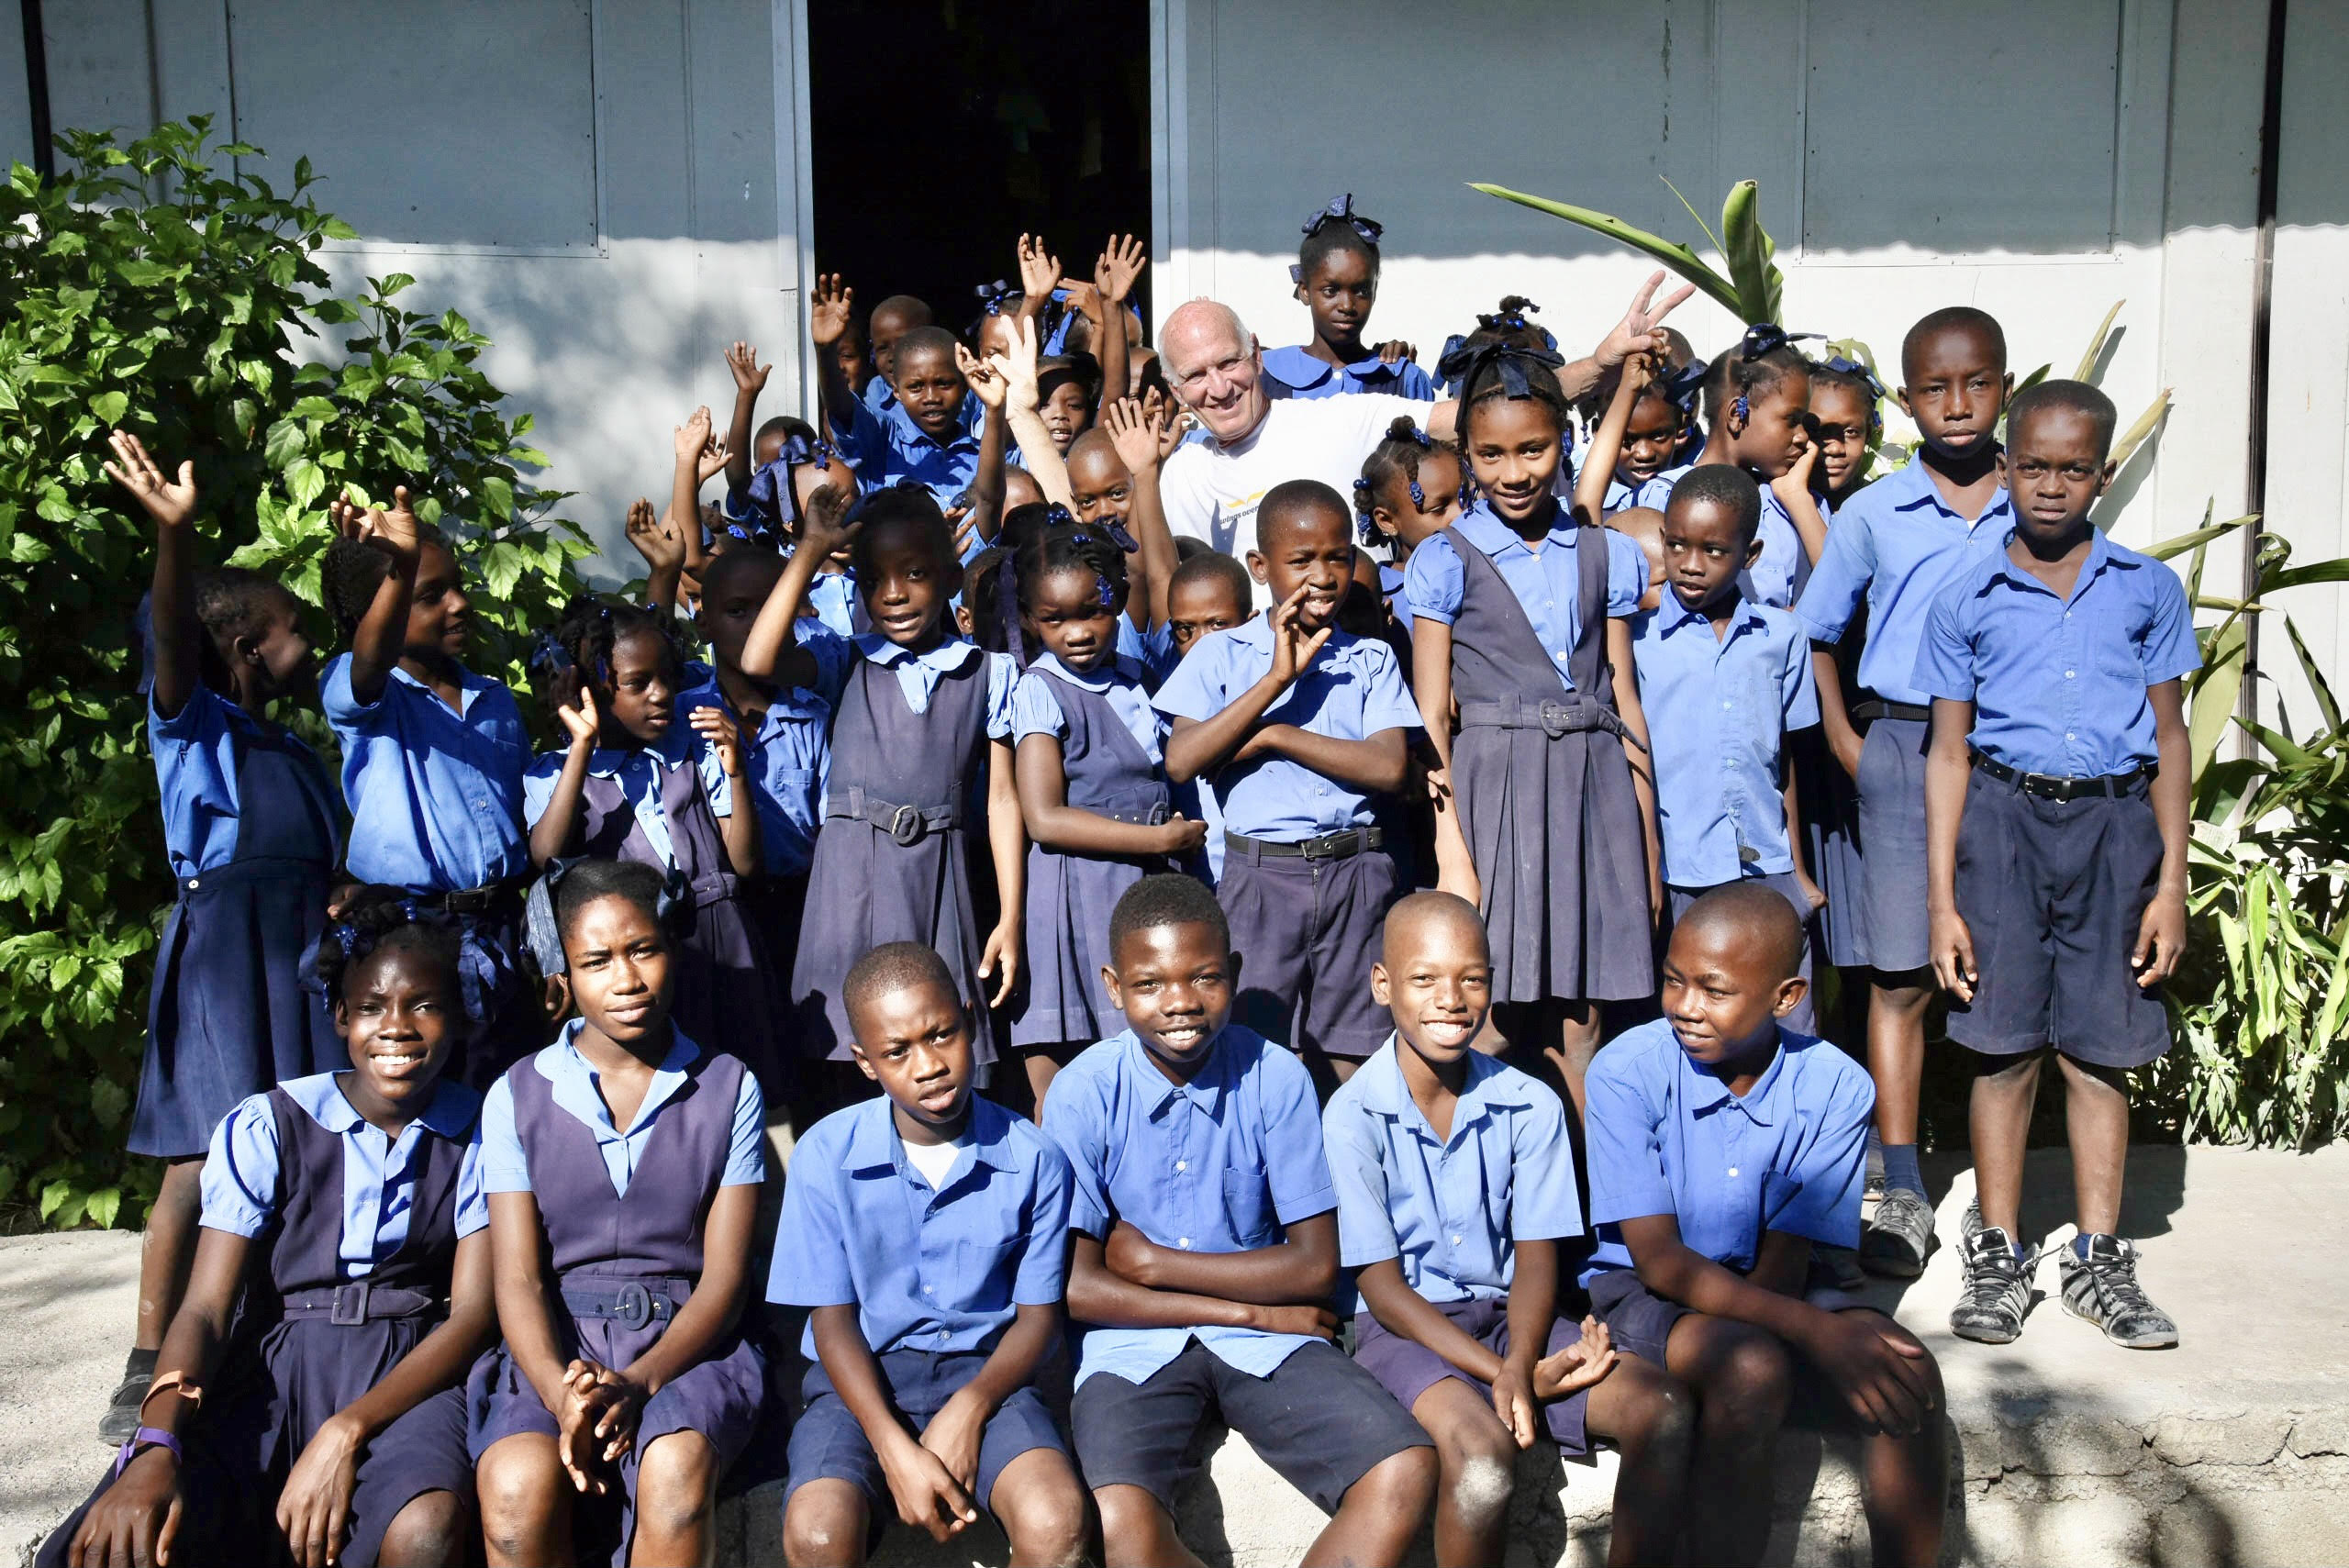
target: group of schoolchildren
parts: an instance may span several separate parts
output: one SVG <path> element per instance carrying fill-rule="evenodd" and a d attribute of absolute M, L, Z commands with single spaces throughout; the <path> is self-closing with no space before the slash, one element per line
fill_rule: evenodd
<path fill-rule="evenodd" d="M 837 278 L 814 295 L 821 419 L 755 421 L 767 371 L 737 344 L 731 428 L 698 410 L 677 431 L 670 502 L 630 511 L 645 592 L 580 598 L 530 648 L 531 705 L 472 669 L 465 575 L 422 497 L 335 504 L 322 594 L 346 643 L 317 684 L 341 782 L 268 708 L 312 690 L 303 613 L 281 584 L 195 562 L 195 483 L 118 432 L 108 470 L 157 528 L 146 690 L 178 900 L 162 940 L 131 1148 L 164 1159 L 107 1480 L 42 1548 L 41 1563 L 251 1560 L 278 1548 L 301 1563 L 708 1562 L 719 1484 L 739 1463 L 784 1477 L 787 1561 L 857 1563 L 893 1518 L 952 1540 L 990 1513 L 1018 1562 L 1185 1562 L 1175 1503 L 1213 1416 L 1331 1517 L 1307 1561 L 1397 1562 L 1431 1519 L 1439 1563 L 1499 1560 L 1519 1451 L 1619 1449 L 1609 1562 L 1756 1562 L 1769 1533 L 1772 1441 L 1790 1419 L 1860 1432 L 1877 1561 L 1932 1562 L 1947 1493 L 1940 1373 L 1918 1340 L 1851 1294 L 1860 1270 L 1914 1276 L 1933 1244 L 1915 1135 L 1928 1002 L 1978 1060 L 1959 1335 L 1998 1343 L 2021 1332 L 2038 1260 L 2018 1222 L 2023 1142 L 2047 1055 L 2065 1080 L 2080 1212 L 2060 1262 L 2065 1306 L 2125 1345 L 2175 1344 L 2118 1231 L 2128 1073 L 2166 1047 L 2159 990 L 2182 941 L 2187 762 L 2177 694 L 2196 648 L 2177 579 L 2088 522 L 2110 471 L 2111 403 L 2069 381 L 2013 395 L 1998 324 L 1974 308 L 1934 311 L 1902 343 L 1900 399 L 1923 439 L 1912 462 L 1864 479 L 1883 394 L 1870 370 L 1757 325 L 1708 365 L 1661 328 L 1570 404 L 1553 340 L 1512 297 L 1426 371 L 1366 337 L 1379 231 L 1346 200 L 1310 221 L 1296 278 L 1315 337 L 1261 358 L 1273 395 L 1411 398 L 1348 497 L 1308 479 L 1267 493 L 1245 564 L 1173 536 L 1157 473 L 1190 434 L 1131 306 L 1140 248 L 1113 240 L 1086 282 L 1032 242 L 959 337 L 903 295 L 860 315 Z M 1820 1037 L 1812 964 L 1838 965 L 1865 1064 Z"/>

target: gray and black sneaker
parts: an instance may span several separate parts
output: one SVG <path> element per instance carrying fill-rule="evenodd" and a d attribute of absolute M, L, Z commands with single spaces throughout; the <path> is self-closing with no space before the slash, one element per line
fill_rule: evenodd
<path fill-rule="evenodd" d="M 1985 1228 L 1978 1196 L 1970 1200 L 1961 1218 L 1961 1247 L 1970 1246 L 1974 1240 Z"/>
<path fill-rule="evenodd" d="M 135 1435 L 143 1402 L 154 1375 L 159 1351 L 135 1350 L 128 1353 L 122 1380 L 114 1393 L 98 1426 L 100 1440 L 117 1447 Z"/>
<path fill-rule="evenodd" d="M 2060 1254 L 2059 1278 L 2065 1311 L 2099 1327 L 2110 1340 L 2132 1349 L 2173 1348 L 2180 1341 L 2176 1323 L 2151 1302 L 2137 1281 L 2138 1252 L 2131 1241 L 2112 1235 L 2087 1236 L 2088 1256 L 2083 1260 L 2073 1246 L 2065 1245 Z"/>
<path fill-rule="evenodd" d="M 1951 1330 L 1960 1338 L 1990 1344 L 2007 1344 L 2019 1337 L 2032 1300 L 2032 1278 L 2039 1259 L 2035 1256 L 2018 1256 L 2011 1238 L 2003 1229 L 1984 1227 L 1968 1238 L 1962 1245 L 1963 1281 L 1960 1300 L 1950 1315 Z"/>
<path fill-rule="evenodd" d="M 1934 1216 L 1931 1206 L 1923 1196 L 1906 1188 L 1888 1188 L 1864 1229 L 1860 1252 L 1861 1264 L 1870 1273 L 1888 1277 L 1913 1278 L 1921 1273 L 1934 1243 Z"/>

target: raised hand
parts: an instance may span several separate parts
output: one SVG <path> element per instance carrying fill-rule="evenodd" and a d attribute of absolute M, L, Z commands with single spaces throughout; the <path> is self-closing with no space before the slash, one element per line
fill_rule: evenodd
<path fill-rule="evenodd" d="M 1130 299 L 1134 286 L 1147 264 L 1146 248 L 1134 235 L 1113 235 L 1096 262 L 1094 272 L 1094 288 L 1112 306 L 1122 306 Z"/>
<path fill-rule="evenodd" d="M 629 506 L 625 523 L 625 536 L 645 561 L 653 576 L 664 571 L 681 571 L 685 558 L 685 542 L 676 528 L 656 514 L 649 500 L 640 497 Z"/>
<path fill-rule="evenodd" d="M 1119 459 L 1137 475 L 1156 468 L 1162 461 L 1163 412 L 1131 397 L 1117 399 L 1103 411 L 1101 425 L 1109 436 Z"/>
<path fill-rule="evenodd" d="M 119 429 L 110 432 L 108 440 L 116 459 L 103 463 L 109 475 L 128 491 L 161 528 L 186 527 L 193 519 L 198 496 L 191 461 L 182 461 L 175 481 L 168 479 L 136 435 Z"/>
<path fill-rule="evenodd" d="M 570 738 L 570 746 L 572 750 L 595 749 L 600 731 L 599 713 L 592 690 L 584 685 L 579 689 L 577 704 L 562 704 L 557 707 L 557 716 Z"/>
<path fill-rule="evenodd" d="M 1274 641 L 1270 675 L 1285 686 L 1293 683 L 1302 674 L 1336 629 L 1334 622 L 1310 633 L 1300 623 L 1303 600 L 1310 585 L 1302 584 L 1272 611 Z"/>
<path fill-rule="evenodd" d="M 1653 298 L 1667 274 L 1659 269 L 1636 291 L 1624 316 L 1601 342 L 1593 356 L 1602 367 L 1619 365 L 1633 351 L 1643 349 L 1660 357 L 1669 351 L 1669 340 L 1661 330 L 1663 321 L 1675 308 L 1694 295 L 1694 285 L 1685 285 L 1657 306 Z"/>
<path fill-rule="evenodd" d="M 697 706 L 689 714 L 689 725 L 718 755 L 726 776 L 730 780 L 739 780 L 742 773 L 743 759 L 738 725 L 717 706 Z"/>
<path fill-rule="evenodd" d="M 347 495 L 328 504 L 329 521 L 343 537 L 365 543 L 402 561 L 414 561 L 420 550 L 420 525 L 411 506 L 408 490 L 402 486 L 395 488 L 392 506 L 387 509 L 372 507 L 351 500 Z"/>
<path fill-rule="evenodd" d="M 700 462 L 712 439 L 712 417 L 708 408 L 705 406 L 696 408 L 680 426 L 672 428 L 675 459 L 681 463 L 688 462 Z"/>
<path fill-rule="evenodd" d="M 739 392 L 747 392 L 754 395 L 763 391 L 773 369 L 772 365 L 762 366 L 757 363 L 756 350 L 749 343 L 738 340 L 726 350 L 725 358 Z"/>
<path fill-rule="evenodd" d="M 964 377 L 972 391 L 989 411 L 998 411 L 1003 407 L 1008 385 L 989 362 L 975 357 L 957 340 L 954 349 L 958 369 Z"/>
<path fill-rule="evenodd" d="M 1009 323 L 1006 350 L 988 356 L 987 364 L 1007 384 L 1006 406 L 1012 410 L 1030 411 L 1038 407 L 1038 336 L 1033 321 L 1023 315 Z"/>
<path fill-rule="evenodd" d="M 1143 417 L 1152 423 L 1157 431 L 1159 461 L 1162 464 L 1181 445 L 1191 426 L 1191 416 L 1173 405 L 1160 388 L 1152 385 L 1146 394 L 1142 401 Z"/>
<path fill-rule="evenodd" d="M 1041 237 L 1022 233 L 1018 242 L 1018 262 L 1023 291 L 1020 315 L 1032 317 L 1041 313 L 1061 276 L 1059 260 L 1048 252 Z"/>
<path fill-rule="evenodd" d="M 803 518 L 800 548 L 814 550 L 820 555 L 832 555 L 847 550 L 863 526 L 862 519 L 848 520 L 849 498 L 838 486 L 827 484 L 818 487 L 808 496 Z"/>
<path fill-rule="evenodd" d="M 704 484 L 726 468 L 732 455 L 724 437 L 714 435 L 704 446 L 696 460 L 696 470 L 698 480 Z"/>
<path fill-rule="evenodd" d="M 843 284 L 838 273 L 818 275 L 810 308 L 810 335 L 813 345 L 818 349 L 829 348 L 844 335 L 852 320 L 853 291 Z"/>

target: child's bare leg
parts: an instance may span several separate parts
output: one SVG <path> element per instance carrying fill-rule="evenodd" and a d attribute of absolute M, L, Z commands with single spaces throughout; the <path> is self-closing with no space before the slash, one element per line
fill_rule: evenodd
<path fill-rule="evenodd" d="M 1375 1564 L 1401 1562 L 1432 1500 L 1438 1475 L 1438 1459 L 1433 1448 L 1412 1447 L 1388 1456 L 1362 1476 L 1346 1491 L 1338 1510 L 1300 1562 L 1300 1568 L 1335 1568 L 1341 1564 Z"/>
<path fill-rule="evenodd" d="M 1049 1049 L 1030 1048 L 1022 1051 L 1030 1103 L 1030 1118 L 1041 1125 L 1042 1110 L 1047 1092 L 1060 1067 L 1060 1062 Z"/>
<path fill-rule="evenodd" d="M 1067 1456 L 1054 1449 L 1041 1447 L 1027 1451 L 1005 1465 L 985 1505 L 1007 1531 L 1012 1568 L 1072 1568 L 1085 1560 L 1088 1544 L 1088 1521 L 1085 1492 Z"/>
<path fill-rule="evenodd" d="M 1945 1400 L 1937 1364 L 1928 1357 L 1923 1364 L 1929 1375 L 1929 1413 L 1920 1431 L 1903 1438 L 1879 1432 L 1864 1438 L 1862 1462 L 1865 1505 L 1871 1529 L 1872 1559 L 1877 1568 L 1930 1568 L 1940 1557 L 1948 1489 Z M 1882 1315 L 1868 1310 L 1865 1315 L 1891 1325 Z"/>
<path fill-rule="evenodd" d="M 1705 1507 L 1688 1511 L 1684 1536 L 1687 1562 L 1740 1568 L 1758 1562 L 1766 1546 L 1770 1525 L 1774 1440 L 1785 1418 L 1792 1390 L 1793 1364 L 1787 1349 L 1767 1331 L 1736 1321 L 1692 1313 L 1677 1320 L 1666 1345 L 1668 1370 L 1695 1391 L 1700 1407 L 1694 1469 L 1707 1477 L 1709 1493 Z"/>
<path fill-rule="evenodd" d="M 2028 1131 L 2041 1073 L 2042 1052 L 2033 1051 L 2011 1058 L 1983 1058 L 1969 1095 L 1969 1129 L 1980 1210 L 1985 1226 L 2001 1229 L 2021 1245 L 2019 1213 Z"/>
<path fill-rule="evenodd" d="M 150 1211 L 143 1234 L 134 1348 L 142 1351 L 159 1351 L 165 1333 L 184 1296 L 195 1254 L 201 1207 L 200 1180 L 205 1165 L 204 1156 L 171 1161 L 165 1167 L 159 1193 Z"/>
<path fill-rule="evenodd" d="M 1114 1485 L 1097 1489 L 1093 1496 L 1100 1515 L 1106 1568 L 1205 1568 L 1201 1561 L 1181 1540 L 1171 1515 L 1146 1488 L 1129 1485 Z"/>
<path fill-rule="evenodd" d="M 1915 1145 L 1918 1138 L 1919 1104 L 1923 1067 L 1925 1015 L 1932 995 L 1929 973 L 1877 972 L 1872 983 L 1867 1018 L 1868 1067 L 1876 1090 L 1876 1124 L 1881 1142 L 1889 1145 Z"/>
<path fill-rule="evenodd" d="M 378 1568 L 459 1568 L 469 1560 L 473 1520 L 462 1501 L 447 1490 L 433 1490 L 419 1495 L 402 1507 L 387 1527 L 377 1556 Z"/>
<path fill-rule="evenodd" d="M 2129 1105 L 2119 1073 L 2059 1056 L 2065 1088 L 2067 1129 L 2073 1162 L 2077 1228 L 2083 1235 L 2119 1234 L 2119 1212 L 2129 1140 Z"/>
<path fill-rule="evenodd" d="M 1609 1562 L 1611 1568 L 1670 1562 L 1684 1519 L 1687 1492 L 1698 1430 L 1698 1405 L 1689 1387 L 1663 1369 L 1637 1356 L 1625 1355 L 1587 1396 L 1586 1429 L 1616 1444 L 1620 1459 L 1614 1494 Z"/>
<path fill-rule="evenodd" d="M 531 1432 L 501 1439 L 484 1452 L 476 1467 L 476 1483 L 488 1568 L 568 1568 L 573 1560 L 572 1488 L 561 1464 L 555 1438 Z"/>
<path fill-rule="evenodd" d="M 638 1475 L 633 1540 L 629 1560 L 635 1568 L 672 1568 L 709 1564 L 715 1559 L 715 1501 L 721 1468 L 714 1445 L 696 1431 L 674 1431 L 654 1440 L 643 1451 Z"/>
<path fill-rule="evenodd" d="M 1447 1377 L 1427 1388 L 1414 1403 L 1410 1410 L 1435 1443 L 1440 1464 L 1433 1533 L 1437 1568 L 1474 1568 L 1501 1562 L 1518 1448 L 1487 1398 L 1462 1380 Z"/>
<path fill-rule="evenodd" d="M 826 1478 L 810 1481 L 793 1492 L 785 1508 L 783 1525 L 785 1562 L 792 1568 L 857 1568 L 865 1562 L 870 1517 L 865 1498 L 858 1487 L 844 1480 Z"/>
<path fill-rule="evenodd" d="M 1599 1003 L 1584 1000 L 1568 1000 L 1557 1004 L 1556 1046 L 1553 1050 L 1556 1064 L 1579 1123 L 1585 1109 L 1584 1075 L 1600 1046 L 1603 1018 Z"/>

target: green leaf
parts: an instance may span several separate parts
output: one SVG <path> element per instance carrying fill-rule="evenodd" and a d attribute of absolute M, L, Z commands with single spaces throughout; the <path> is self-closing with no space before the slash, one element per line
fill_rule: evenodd
<path fill-rule="evenodd" d="M 2242 684 L 2245 633 L 2243 623 L 2239 619 L 2230 622 L 2204 654 L 2204 668 L 2194 689 L 2188 720 L 2189 743 L 2194 766 L 2198 773 L 2211 763 L 2219 741 L 2234 717 Z"/>
<path fill-rule="evenodd" d="M 278 420 L 270 427 L 263 450 L 263 459 L 271 467 L 282 470 L 288 467 L 307 450 L 309 439 L 306 431 L 298 419 L 288 417 Z"/>
<path fill-rule="evenodd" d="M 2205 546 L 2237 530 L 2254 520 L 2254 515 L 2215 525 L 2208 525 L 2185 534 L 2176 536 L 2141 547 L 2140 552 L 2159 560 L 2167 560 Z"/>
<path fill-rule="evenodd" d="M 119 424 L 128 407 L 128 395 L 119 390 L 112 390 L 101 393 L 91 400 L 90 408 L 101 422 L 110 427 Z"/>
<path fill-rule="evenodd" d="M 1749 179 L 1733 184 L 1723 206 L 1721 220 L 1721 247 L 1747 324 L 1780 321 L 1783 279 L 1772 261 L 1776 246 L 1760 222 L 1757 182 Z"/>
<path fill-rule="evenodd" d="M 352 241 L 361 239 L 360 232 L 344 220 L 329 217 L 320 227 L 319 232 L 325 239 L 340 241 Z"/>
<path fill-rule="evenodd" d="M 2075 373 L 2074 379 L 2085 382 L 2092 381 L 2111 328 L 2125 302 L 2125 298 L 2115 302 L 2097 328 Z"/>
<path fill-rule="evenodd" d="M 1666 240 L 1601 212 L 1514 191 L 1499 185 L 1472 182 L 1469 188 L 1592 229 L 1648 254 L 1734 314 L 1742 309 L 1736 285 L 1699 259 L 1687 246 Z"/>

